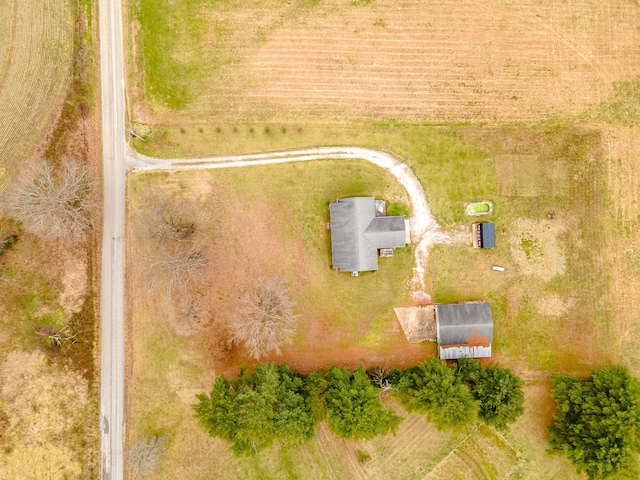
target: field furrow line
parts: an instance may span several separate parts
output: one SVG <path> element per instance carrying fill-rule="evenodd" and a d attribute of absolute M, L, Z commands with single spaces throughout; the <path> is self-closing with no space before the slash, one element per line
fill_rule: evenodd
<path fill-rule="evenodd" d="M 335 454 L 335 450 L 331 447 L 333 440 L 329 436 L 328 428 L 326 424 L 320 424 L 316 430 L 318 450 L 325 461 L 325 465 L 330 475 L 330 478 L 339 480 L 340 478 L 335 468 L 337 464 L 336 460 L 340 456 Z"/>
<path fill-rule="evenodd" d="M 423 416 L 416 414 L 408 414 L 402 424 L 397 434 L 389 441 L 387 443 L 390 449 L 390 453 L 386 455 L 383 463 L 391 463 L 398 453 L 404 450 L 405 445 L 415 442 L 420 432 L 424 431 L 427 426 Z"/>

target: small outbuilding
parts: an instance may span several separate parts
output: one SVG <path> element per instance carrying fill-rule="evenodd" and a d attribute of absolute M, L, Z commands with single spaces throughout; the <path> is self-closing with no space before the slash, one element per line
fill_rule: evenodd
<path fill-rule="evenodd" d="M 349 272 L 356 277 L 360 271 L 378 271 L 378 260 L 379 250 L 385 256 L 391 256 L 394 248 L 405 247 L 407 238 L 407 223 L 404 216 L 386 216 L 382 207 L 377 205 L 374 197 L 355 197 L 351 198 L 342 198 L 330 204 L 330 219 L 332 262 L 333 268 Z"/>
<path fill-rule="evenodd" d="M 473 358 L 487 358 L 492 356 L 491 350 L 493 337 L 493 321 L 491 307 L 487 302 L 472 302 L 467 303 L 436 305 L 435 310 L 439 357 L 444 360 L 452 360 L 466 357 Z"/>
<path fill-rule="evenodd" d="M 494 223 L 490 222 L 483 222 L 481 223 L 473 223 L 472 228 L 473 244 L 474 248 L 495 248 L 495 228 Z"/>
<path fill-rule="evenodd" d="M 467 303 L 428 305 L 423 307 L 407 307 L 394 309 L 405 336 L 410 343 L 432 342 L 437 341 L 438 345 L 439 357 L 444 360 L 452 360 L 465 357 L 474 358 L 488 358 L 492 356 L 493 322 L 491 306 L 485 302 L 469 302 Z"/>

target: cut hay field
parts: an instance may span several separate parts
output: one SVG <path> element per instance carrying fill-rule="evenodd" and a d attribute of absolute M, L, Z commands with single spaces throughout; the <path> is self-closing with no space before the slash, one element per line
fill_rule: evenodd
<path fill-rule="evenodd" d="M 194 0 L 178 4 L 168 1 L 130 0 L 131 31 L 133 94 L 132 118 L 139 123 L 168 124 L 210 121 L 288 121 L 302 119 L 319 121 L 370 118 L 436 122 L 488 122 L 527 121 L 574 116 L 611 95 L 613 82 L 630 80 L 640 75 L 640 6 L 627 0 L 606 1 L 570 0 L 561 3 L 530 0 L 512 2 L 466 1 L 377 0 L 373 1 L 307 0 L 288 2 L 278 0 L 207 2 Z"/>
<path fill-rule="evenodd" d="M 33 156 L 44 144 L 45 138 L 59 114 L 70 83 L 73 55 L 75 1 L 68 0 L 0 0 L 0 7 L 0 92 L 0 190 L 8 182 L 22 164 Z"/>

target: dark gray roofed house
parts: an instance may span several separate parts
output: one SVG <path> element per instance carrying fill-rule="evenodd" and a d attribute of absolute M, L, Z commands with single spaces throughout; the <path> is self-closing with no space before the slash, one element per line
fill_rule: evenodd
<path fill-rule="evenodd" d="M 406 246 L 406 231 L 405 220 L 403 216 L 376 216 L 376 206 L 374 197 L 356 197 L 340 199 L 330 205 L 330 218 L 332 257 L 333 268 L 349 272 L 355 275 L 361 271 L 373 271 L 378 270 L 378 249 L 391 249 Z"/>
<path fill-rule="evenodd" d="M 442 360 L 456 359 L 465 357 L 476 358 L 486 358 L 491 357 L 491 348 L 493 337 L 493 319 L 490 305 L 483 302 L 436 305 L 436 320 L 439 355 Z"/>

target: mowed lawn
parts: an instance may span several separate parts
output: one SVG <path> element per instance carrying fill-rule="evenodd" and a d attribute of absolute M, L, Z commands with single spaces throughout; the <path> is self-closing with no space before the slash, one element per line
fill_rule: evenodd
<path fill-rule="evenodd" d="M 501 472 L 492 478 L 504 478 L 517 470 L 525 478 L 544 478 L 540 472 L 553 472 L 573 479 L 573 468 L 565 458 L 546 456 L 546 429 L 553 406 L 548 397 L 547 375 L 552 371 L 580 373 L 592 365 L 608 361 L 599 344 L 607 338 L 606 286 L 599 280 L 607 273 L 597 259 L 605 245 L 600 236 L 605 198 L 599 135 L 591 130 L 504 128 L 497 129 L 404 127 L 387 127 L 387 142 L 408 161 L 424 185 L 431 208 L 443 227 L 464 240 L 432 249 L 427 277 L 428 291 L 439 302 L 485 299 L 492 303 L 495 320 L 494 359 L 516 370 L 527 382 L 527 414 L 502 441 L 453 438 L 411 415 L 397 436 L 357 444 L 341 441 L 321 427 L 312 443 L 271 448 L 254 458 L 235 459 L 221 441 L 209 439 L 190 416 L 195 393 L 208 391 L 215 376 L 249 362 L 241 347 L 226 357 L 216 349 L 216 325 L 230 319 L 238 296 L 258 275 L 284 276 L 301 315 L 301 330 L 293 345 L 284 348 L 284 355 L 269 360 L 286 361 L 302 371 L 334 363 L 352 367 L 359 363 L 400 365 L 433 355 L 433 345 L 411 346 L 405 342 L 391 309 L 395 305 L 409 304 L 408 286 L 413 260 L 412 249 L 398 250 L 393 258 L 381 260 L 380 271 L 355 278 L 330 270 L 328 202 L 347 195 L 374 195 L 406 206 L 406 195 L 387 173 L 362 161 L 329 161 L 196 172 L 135 174 L 129 181 L 129 257 L 132 353 L 129 386 L 129 445 L 152 432 L 167 434 L 171 440 L 158 478 L 171 478 L 172 472 L 188 470 L 191 478 L 203 478 L 218 470 L 223 478 L 351 478 L 362 470 L 363 478 L 389 478 L 382 473 L 393 466 L 397 478 L 418 478 L 433 470 L 455 476 L 477 443 L 501 450 L 493 465 L 479 453 L 472 472 Z M 207 278 L 198 290 L 209 300 L 212 328 L 192 337 L 177 336 L 173 308 L 162 293 L 144 290 L 148 251 L 140 244 L 135 219 L 142 214 L 140 199 L 149 191 L 166 193 L 190 202 L 197 210 L 196 227 L 204 234 L 211 256 Z M 492 200 L 495 212 L 481 219 L 496 221 L 497 249 L 474 251 L 464 237 L 474 219 L 463 214 L 465 201 Z M 358 464 L 355 449 L 374 452 L 370 464 Z M 384 141 L 383 126 L 364 134 Z M 493 264 L 507 267 L 503 274 L 490 269 Z M 425 444 L 434 444 L 428 454 L 422 450 Z M 454 451 L 454 459 L 438 464 Z"/>
<path fill-rule="evenodd" d="M 469 200 L 492 200 L 495 213 L 477 219 L 494 221 L 496 226 L 496 249 L 475 251 L 467 246 L 445 245 L 434 248 L 430 257 L 429 277 L 435 302 L 453 302 L 469 298 L 483 298 L 491 303 L 495 321 L 494 357 L 526 375 L 535 372 L 585 373 L 593 366 L 607 364 L 612 357 L 608 347 L 610 343 L 611 307 L 607 298 L 608 267 L 601 259 L 605 251 L 606 187 L 601 135 L 597 130 L 583 129 L 553 130 L 487 128 L 457 130 L 461 137 L 487 149 L 495 176 L 494 190 L 488 196 Z M 505 267 L 505 272 L 492 271 L 494 265 Z"/>
<path fill-rule="evenodd" d="M 189 471 L 189 478 L 205 478 L 215 472 L 222 478 L 286 478 L 286 472 L 295 472 L 301 478 L 351 478 L 350 469 L 357 468 L 355 443 L 339 441 L 323 427 L 313 442 L 270 449 L 255 458 L 235 459 L 223 443 L 209 439 L 192 418 L 190 408 L 197 392 L 208 391 L 216 374 L 248 362 L 244 349 L 238 348 L 230 358 L 212 354 L 219 330 L 215 327 L 232 317 L 238 297 L 260 276 L 285 278 L 300 315 L 299 332 L 293 345 L 284 347 L 284 355 L 270 360 L 285 361 L 301 371 L 338 363 L 355 367 L 361 363 L 390 365 L 416 363 L 434 353 L 431 345 L 407 345 L 391 307 L 407 303 L 413 264 L 412 247 L 397 251 L 393 258 L 380 260 L 380 271 L 355 278 L 330 269 L 328 202 L 347 195 L 372 195 L 389 200 L 397 208 L 408 208 L 406 194 L 392 176 L 363 161 L 320 161 L 309 163 L 197 172 L 138 174 L 129 179 L 130 244 L 128 252 L 130 277 L 131 347 L 131 375 L 129 379 L 129 443 L 135 443 L 140 436 L 154 432 L 166 433 L 171 440 L 160 478 L 173 478 L 176 471 Z M 139 201 L 150 190 L 171 193 L 191 202 L 198 212 L 195 228 L 204 233 L 210 254 L 207 276 L 199 288 L 208 302 L 212 325 L 191 338 L 176 335 L 172 307 L 161 291 L 145 291 L 147 249 L 136 239 L 140 237 L 133 222 L 143 213 Z M 441 436 L 428 427 L 434 439 L 428 454 L 415 460 L 417 468 L 435 462 L 434 458 L 446 454 L 451 437 Z M 424 434 L 425 420 L 417 415 L 406 424 L 407 434 L 399 437 L 404 443 Z M 381 439 L 366 445 L 385 456 L 389 445 Z M 385 468 L 398 465 L 384 459 Z M 348 445 L 349 454 L 345 454 L 343 445 Z"/>

